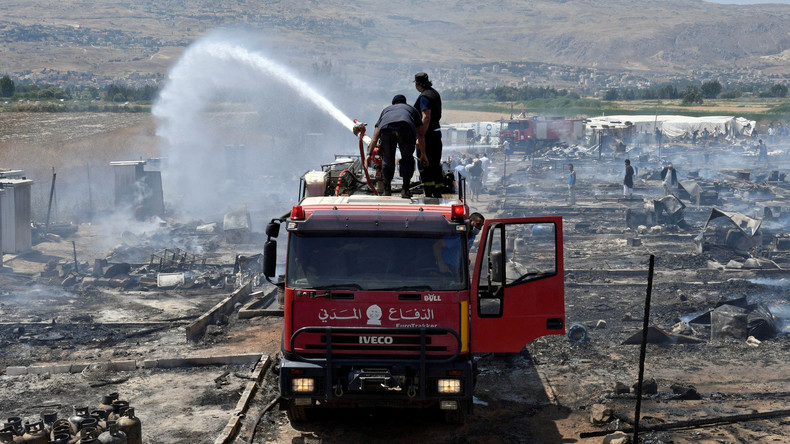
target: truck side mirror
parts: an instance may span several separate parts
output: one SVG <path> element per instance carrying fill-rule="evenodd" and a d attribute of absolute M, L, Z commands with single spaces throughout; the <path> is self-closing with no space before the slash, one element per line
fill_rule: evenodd
<path fill-rule="evenodd" d="M 280 223 L 272 221 L 272 222 L 268 223 L 265 230 L 265 234 L 269 237 L 271 238 L 275 238 L 279 236 Z"/>
<path fill-rule="evenodd" d="M 489 260 L 489 264 L 491 280 L 493 282 L 500 283 L 500 284 L 504 282 L 504 277 L 503 254 L 501 251 L 490 253 Z"/>
<path fill-rule="evenodd" d="M 277 240 L 267 240 L 264 246 L 263 259 L 263 273 L 265 277 L 270 278 L 274 277 L 276 272 Z M 279 224 L 277 229 L 279 231 Z M 267 228 L 267 235 L 268 233 L 268 226 Z"/>

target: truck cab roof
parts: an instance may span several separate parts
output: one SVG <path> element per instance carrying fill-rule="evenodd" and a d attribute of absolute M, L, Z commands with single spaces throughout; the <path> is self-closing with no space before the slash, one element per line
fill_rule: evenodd
<path fill-rule="evenodd" d="M 352 195 L 348 196 L 324 196 L 306 197 L 297 206 L 302 208 L 303 213 L 302 217 L 307 218 L 314 212 L 324 210 L 333 210 L 362 212 L 366 211 L 377 212 L 428 212 L 439 213 L 448 221 L 462 221 L 467 219 L 469 215 L 468 207 L 460 200 L 449 198 L 426 198 L 422 196 L 416 196 L 410 199 L 405 199 L 398 196 Z"/>

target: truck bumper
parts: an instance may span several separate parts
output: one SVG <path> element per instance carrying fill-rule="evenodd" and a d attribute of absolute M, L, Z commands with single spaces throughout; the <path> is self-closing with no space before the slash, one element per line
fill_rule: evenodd
<path fill-rule="evenodd" d="M 469 359 L 441 363 L 389 362 L 356 360 L 352 363 L 333 362 L 330 368 L 325 362 L 318 363 L 284 359 L 280 366 L 280 393 L 285 400 L 292 400 L 298 405 L 310 406 L 318 404 L 333 407 L 375 407 L 420 408 L 438 406 L 443 409 L 470 409 L 474 386 L 473 362 Z"/>

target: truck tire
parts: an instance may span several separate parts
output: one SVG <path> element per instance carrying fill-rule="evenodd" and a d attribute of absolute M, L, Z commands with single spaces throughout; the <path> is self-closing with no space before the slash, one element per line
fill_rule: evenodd
<path fill-rule="evenodd" d="M 444 417 L 444 422 L 448 424 L 457 425 L 462 425 L 466 423 L 466 417 L 468 408 L 466 403 L 459 403 L 458 409 L 452 410 L 442 410 Z"/>
<path fill-rule="evenodd" d="M 304 406 L 299 406 L 295 405 L 294 399 L 287 402 L 287 406 L 286 413 L 287 417 L 291 423 L 302 423 L 308 421 L 308 407 Z"/>

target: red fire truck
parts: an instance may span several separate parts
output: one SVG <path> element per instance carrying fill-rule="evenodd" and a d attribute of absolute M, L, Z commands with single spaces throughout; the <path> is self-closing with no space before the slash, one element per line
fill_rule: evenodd
<path fill-rule="evenodd" d="M 500 141 L 508 141 L 514 151 L 522 151 L 528 154 L 544 146 L 560 143 L 575 143 L 583 139 L 584 131 L 583 120 L 573 119 L 566 119 L 562 117 L 540 117 L 536 116 L 528 119 L 513 119 L 500 121 Z"/>
<path fill-rule="evenodd" d="M 312 408 L 320 407 L 410 407 L 442 409 L 446 421 L 460 424 L 471 410 L 475 380 L 474 353 L 518 353 L 536 337 L 565 333 L 562 233 L 562 217 L 531 217 L 487 220 L 479 233 L 473 235 L 463 191 L 440 199 L 415 196 L 410 199 L 365 194 L 376 188 L 360 186 L 354 191 L 339 188 L 344 175 L 361 167 L 360 159 L 348 157 L 311 174 L 325 179 L 317 183 L 305 174 L 299 203 L 285 217 L 273 220 L 266 228 L 268 239 L 264 252 L 264 275 L 271 279 L 276 273 L 277 238 L 282 225 L 287 233 L 284 285 L 284 322 L 279 387 L 291 421 L 306 421 Z M 470 249 L 477 245 L 473 263 Z"/>

